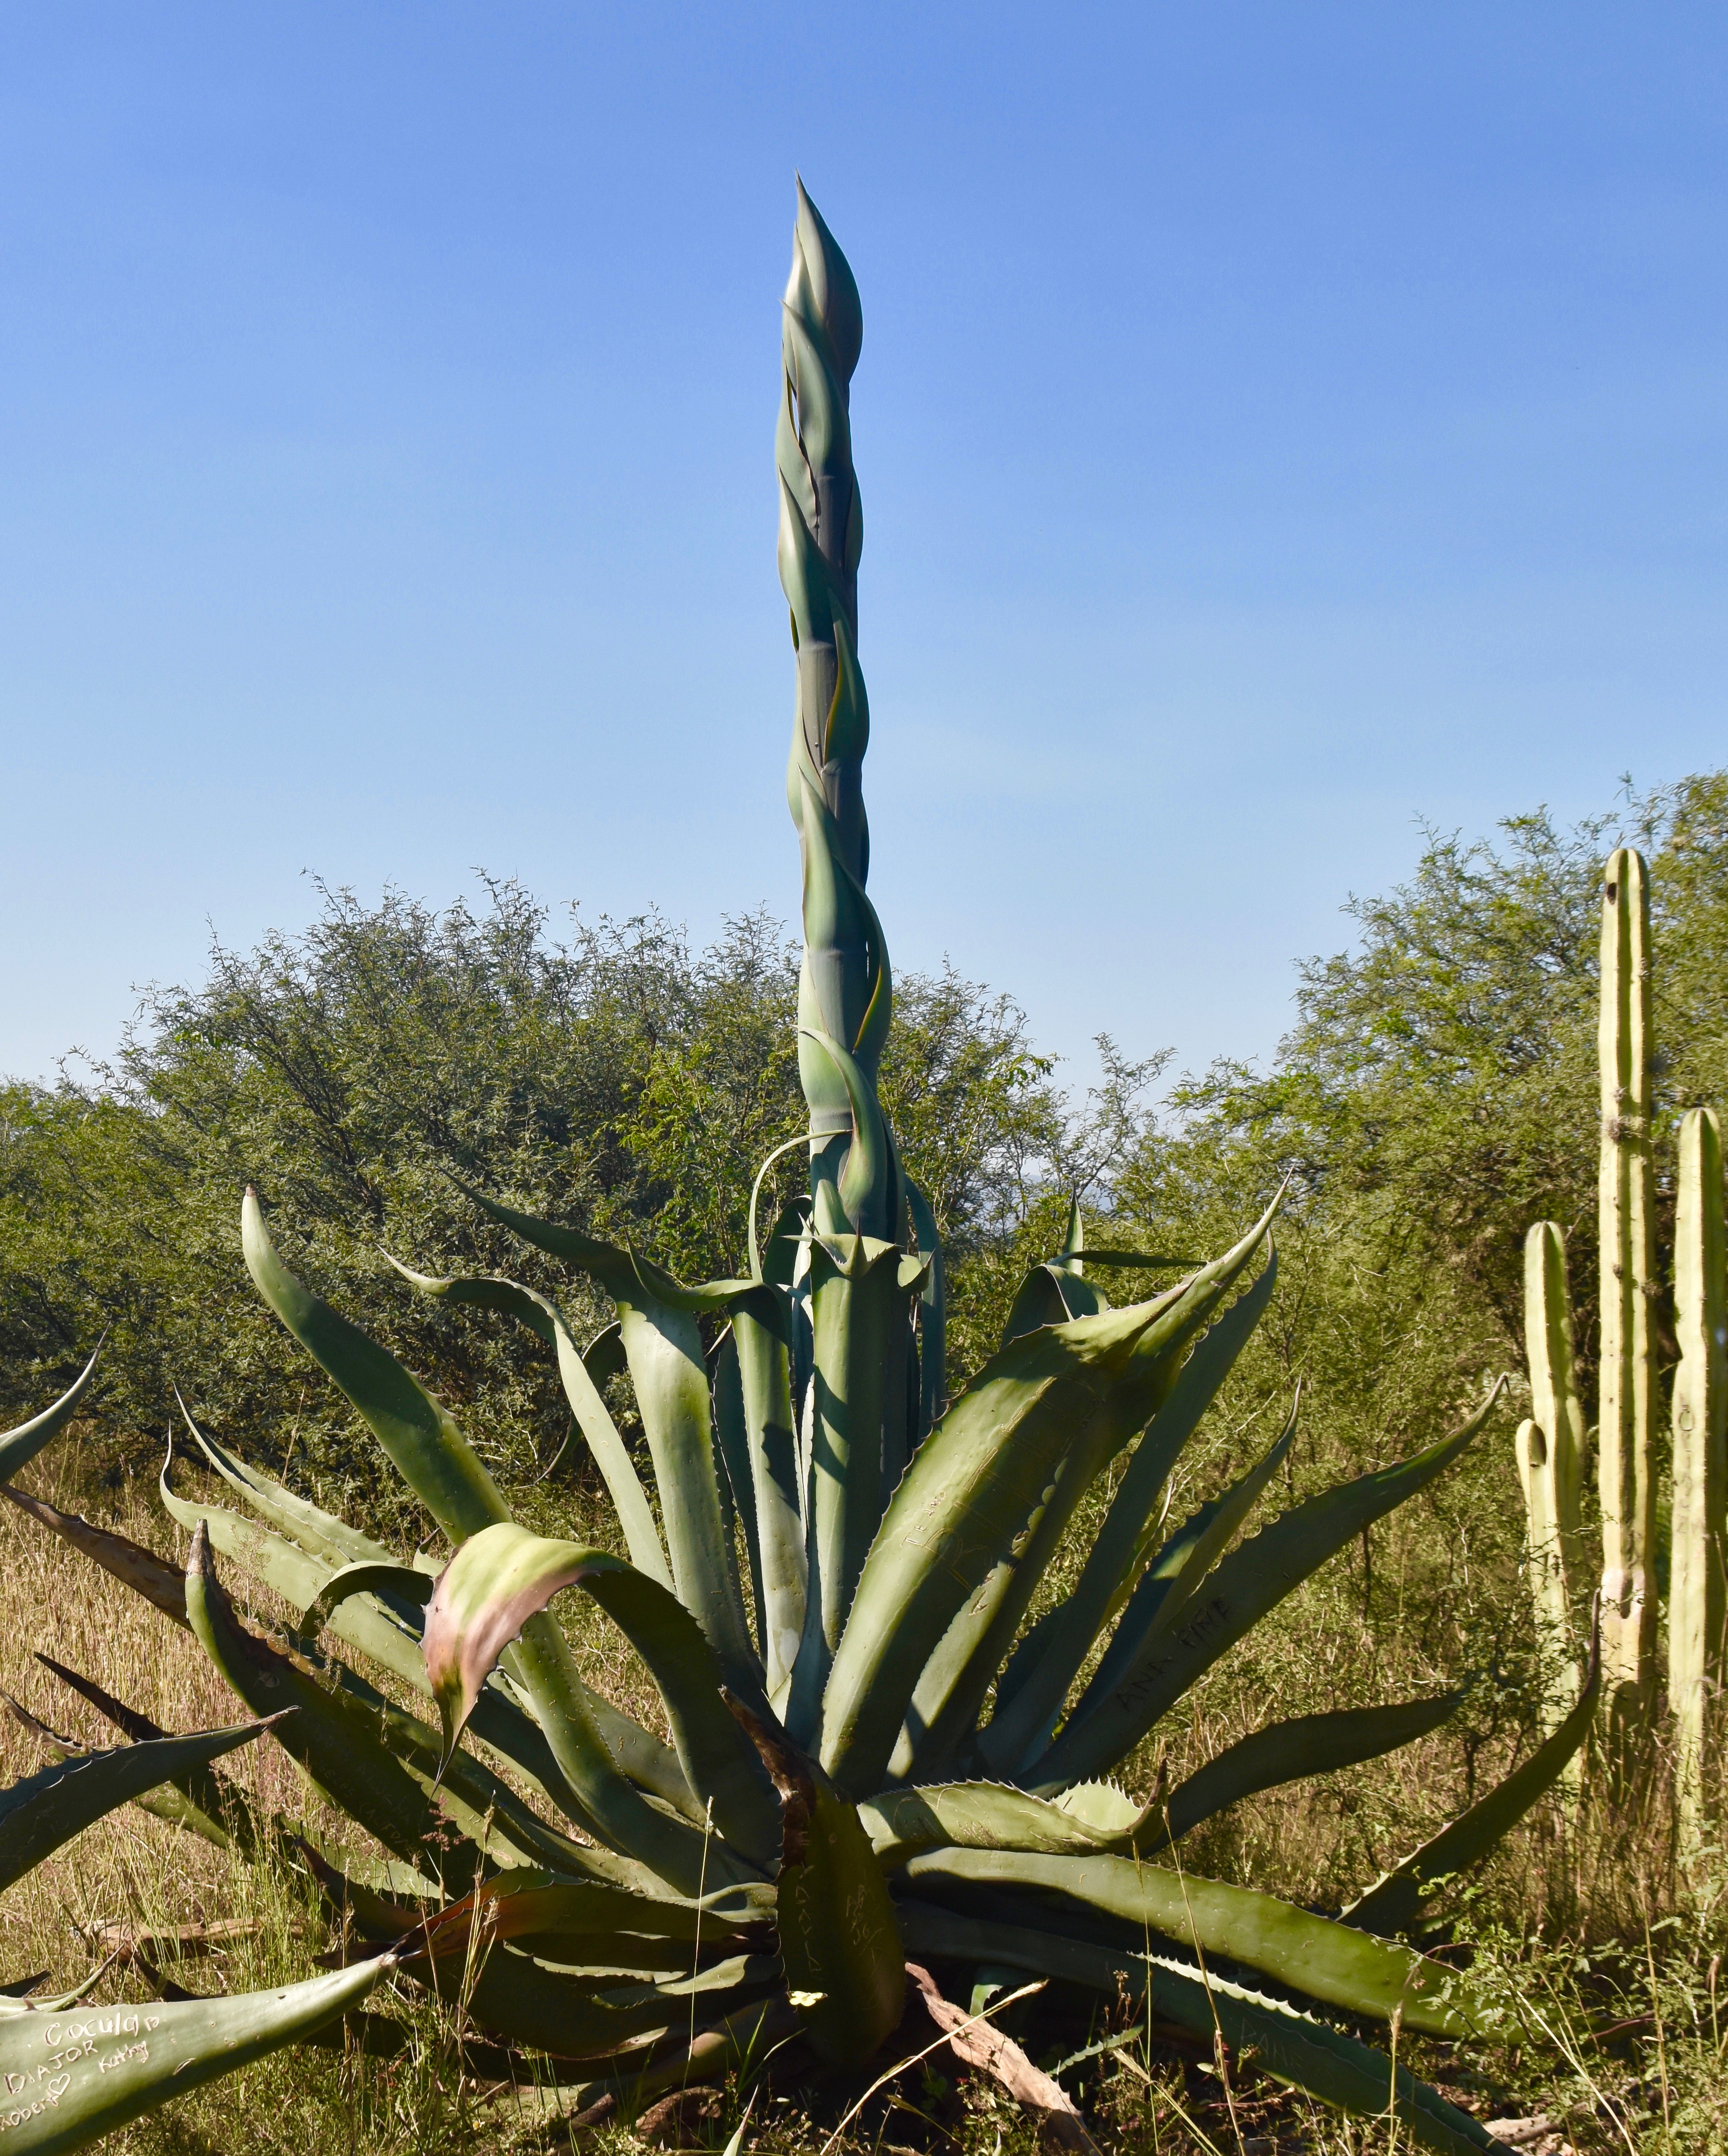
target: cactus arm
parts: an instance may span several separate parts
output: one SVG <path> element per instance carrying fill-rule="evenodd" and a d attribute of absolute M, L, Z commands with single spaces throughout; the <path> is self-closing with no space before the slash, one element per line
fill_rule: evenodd
<path fill-rule="evenodd" d="M 1599 1403 L 1599 1486 L 1602 1509 L 1604 1689 L 1610 1720 L 1622 1732 L 1642 1718 L 1650 1704 L 1654 1669 L 1656 1606 L 1650 1572 L 1654 1533 L 1656 1487 L 1652 1452 L 1654 1373 L 1650 1300 L 1654 1283 L 1651 1135 L 1649 905 L 1646 865 L 1636 851 L 1620 848 L 1607 863 L 1603 888 L 1598 1050 L 1602 1123 L 1599 1183 L 1601 1371 Z"/>
<path fill-rule="evenodd" d="M 1703 1752 L 1705 1701 L 1713 1680 L 1720 1680 L 1725 1609 L 1723 1516 L 1728 1493 L 1728 1298 L 1725 1298 L 1724 1193 L 1720 1120 L 1715 1108 L 1695 1108 L 1683 1119 L 1679 1136 L 1674 1270 L 1675 1317 L 1680 1357 L 1672 1384 L 1673 1512 L 1668 1697 L 1680 1732 L 1676 1784 L 1683 1833 L 1690 1840 L 1701 1822 L 1704 1799 Z"/>
<path fill-rule="evenodd" d="M 1572 1325 L 1563 1232 L 1555 1223 L 1541 1221 L 1530 1228 L 1525 1246 L 1524 1319 L 1533 1413 L 1518 1426 L 1514 1445 L 1525 1508 L 1525 1560 L 1528 1582 L 1545 1672 L 1544 1727 L 1551 1732 L 1566 1717 L 1577 1690 L 1572 1615 L 1583 1591 L 1578 1500 L 1583 1444 L 1583 1416 L 1574 1375 Z"/>
<path fill-rule="evenodd" d="M 1547 1489 L 1559 1574 L 1571 1610 L 1587 1604 L 1593 1585 L 1582 1558 L 1581 1490 L 1587 1444 L 1585 1415 L 1576 1375 L 1573 1317 L 1568 1288 L 1566 1240 L 1561 1230 L 1553 1223 L 1539 1223 L 1531 1229 L 1525 1243 L 1525 1311 L 1533 1418 L 1543 1432 L 1547 1444 Z"/>

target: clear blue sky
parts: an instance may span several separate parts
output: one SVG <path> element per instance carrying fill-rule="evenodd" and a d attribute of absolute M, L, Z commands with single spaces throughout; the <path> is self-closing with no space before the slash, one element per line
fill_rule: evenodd
<path fill-rule="evenodd" d="M 1566 815 L 1727 757 L 1728 13 L 1690 7 L 679 7 L 76 4 L 8 8 L 0 90 L 0 1071 L 49 1075 L 61 1050 L 111 1047 L 141 981 L 195 975 L 213 927 L 233 944 L 310 916 L 315 875 L 447 901 L 483 866 L 592 914 L 660 906 L 700 936 L 760 901 L 794 911 L 796 855 L 782 791 L 792 668 L 774 566 L 772 431 L 795 166 L 851 255 L 866 308 L 854 422 L 866 516 L 861 649 L 872 696 L 873 886 L 900 967 L 955 963 L 1016 994 L 1078 1073 L 1100 1027 L 1136 1051 L 1265 1054 L 1287 1024 L 1293 958 L 1345 940 L 1340 903 L 1408 870 L 1421 814 L 1474 831 L 1543 799 Z"/>

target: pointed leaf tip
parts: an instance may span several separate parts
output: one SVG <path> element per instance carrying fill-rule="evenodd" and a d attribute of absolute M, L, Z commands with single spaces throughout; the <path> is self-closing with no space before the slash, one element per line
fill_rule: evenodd
<path fill-rule="evenodd" d="M 438 1774 L 446 1771 L 484 1684 L 505 1648 L 561 1589 L 585 1577 L 593 1553 L 575 1544 L 536 1536 L 511 1522 L 498 1522 L 467 1539 L 439 1576 L 428 1604 L 423 1649 L 431 1688 L 439 1709 L 444 1748 Z"/>

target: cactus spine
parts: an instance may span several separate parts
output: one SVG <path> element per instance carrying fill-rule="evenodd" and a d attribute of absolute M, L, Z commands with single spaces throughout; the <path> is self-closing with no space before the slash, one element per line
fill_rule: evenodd
<path fill-rule="evenodd" d="M 1583 1409 L 1575 1376 L 1572 1316 L 1567 1288 L 1566 1240 L 1560 1227 L 1543 1221 L 1529 1230 L 1525 1251 L 1525 1322 L 1533 1413 L 1516 1433 L 1517 1457 L 1525 1502 L 1531 1591 L 1551 1666 L 1547 1725 L 1557 1726 L 1576 1695 L 1576 1677 L 1567 1655 L 1573 1612 L 1586 1592 L 1581 1535 L 1581 1484 L 1586 1438 Z"/>
<path fill-rule="evenodd" d="M 1652 1455 L 1654 1376 L 1650 1300 L 1653 1270 L 1653 1190 L 1651 1145 L 1649 909 L 1646 865 L 1638 852 L 1623 847 L 1608 859 L 1602 893 L 1599 1055 L 1601 1134 L 1599 1191 L 1600 1283 L 1599 1489 L 1602 1532 L 1603 1669 L 1611 1723 L 1621 1732 L 1647 1713 L 1654 1691 L 1656 1613 L 1649 1576 L 1654 1537 L 1656 1489 Z"/>
<path fill-rule="evenodd" d="M 1724 1188 L 1720 1122 L 1716 1110 L 1705 1106 L 1688 1112 L 1680 1125 L 1674 1262 L 1675 1322 L 1680 1358 L 1672 1383 L 1673 1499 L 1668 1693 L 1679 1734 L 1677 1792 L 1683 1838 L 1691 1839 L 1702 1820 L 1704 1725 L 1707 1693 L 1720 1673 L 1725 1617 L 1724 1507 L 1728 1500 L 1728 1293 L 1725 1293 Z"/>

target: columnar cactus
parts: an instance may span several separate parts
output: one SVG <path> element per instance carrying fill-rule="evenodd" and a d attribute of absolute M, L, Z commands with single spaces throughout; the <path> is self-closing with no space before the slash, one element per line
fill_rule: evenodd
<path fill-rule="evenodd" d="M 1710 1681 L 1721 1672 L 1725 1618 L 1724 1512 L 1728 1498 L 1728 1295 L 1725 1295 L 1724 1189 L 1720 1122 L 1716 1110 L 1702 1106 L 1686 1115 L 1680 1127 L 1674 1265 L 1675 1325 L 1681 1357 L 1672 1382 L 1673 1492 L 1668 1693 L 1679 1735 L 1678 1791 L 1683 1833 L 1690 1839 L 1702 1817 L 1705 1707 Z"/>
<path fill-rule="evenodd" d="M 1598 1478 L 1602 1517 L 1604 1683 L 1610 1723 L 1622 1730 L 1642 1719 L 1653 1702 L 1657 1611 L 1651 1577 L 1657 1492 L 1652 1447 L 1654 1399 L 1651 1300 L 1654 1279 L 1651 1128 L 1649 905 L 1646 866 L 1638 852 L 1622 847 L 1607 863 L 1602 893 L 1599 1051 L 1601 1134 L 1599 1187 L 1600 1265 L 1600 1381 L 1598 1406 Z"/>

